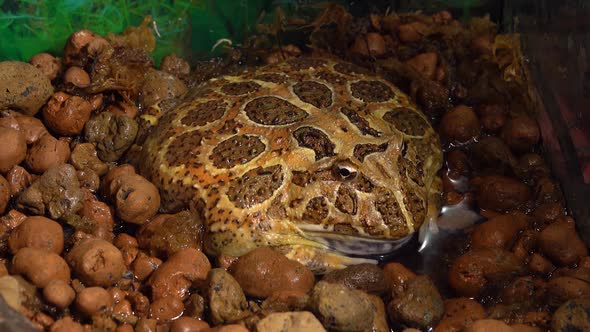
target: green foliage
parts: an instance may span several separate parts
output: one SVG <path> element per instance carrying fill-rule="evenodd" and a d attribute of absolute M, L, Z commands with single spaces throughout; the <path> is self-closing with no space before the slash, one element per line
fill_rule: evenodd
<path fill-rule="evenodd" d="M 53 54 L 60 54 L 67 38 L 72 32 L 82 29 L 88 29 L 103 35 L 110 32 L 117 33 L 122 32 L 126 27 L 139 25 L 145 16 L 151 15 L 157 27 L 158 33 L 157 40 L 158 47 L 154 54 L 156 56 L 169 53 L 177 50 L 178 43 L 182 40 L 188 25 L 189 12 L 195 1 L 187 0 L 177 0 L 165 2 L 154 0 L 139 1 L 125 0 L 108 0 L 104 1 L 86 0 L 5 0 L 0 3 L 0 60 L 9 59 L 27 60 L 31 56 L 39 52 L 49 52 Z"/>
<path fill-rule="evenodd" d="M 72 32 L 82 29 L 88 29 L 102 35 L 122 32 L 126 27 L 139 25 L 146 16 L 151 15 L 153 19 L 153 26 L 156 33 L 157 47 L 153 54 L 157 64 L 164 55 L 174 53 L 189 58 L 196 56 L 210 56 L 212 47 L 219 39 L 227 38 L 235 45 L 254 33 L 257 23 L 272 24 L 276 8 L 280 7 L 286 17 L 303 14 L 308 11 L 317 13 L 326 2 L 335 2 L 345 5 L 351 1 L 343 0 L 172 0 L 165 1 L 150 0 L 0 0 L 0 61 L 10 59 L 26 61 L 34 54 L 45 51 L 59 56 L 67 38 Z M 460 10 L 469 17 L 470 9 L 489 5 L 491 0 L 383 0 L 374 2 L 402 10 L 411 10 L 424 9 L 428 11 L 452 8 Z"/>

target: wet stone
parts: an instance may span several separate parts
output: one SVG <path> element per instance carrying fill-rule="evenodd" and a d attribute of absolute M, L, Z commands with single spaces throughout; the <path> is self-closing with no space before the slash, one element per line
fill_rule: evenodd
<path fill-rule="evenodd" d="M 590 299 L 573 299 L 564 303 L 557 309 L 553 315 L 551 322 L 552 331 L 560 332 L 579 331 L 586 331 L 590 330 Z"/>

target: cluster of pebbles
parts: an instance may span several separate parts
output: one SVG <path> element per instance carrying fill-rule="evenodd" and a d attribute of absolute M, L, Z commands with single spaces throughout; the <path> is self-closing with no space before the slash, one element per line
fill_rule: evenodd
<path fill-rule="evenodd" d="M 537 123 L 518 101 L 519 91 L 502 80 L 501 62 L 493 47 L 498 38 L 492 29 L 457 22 L 447 11 L 430 16 L 419 14 L 364 17 L 365 28 L 347 42 L 347 53 L 361 60 L 376 59 L 385 77 L 403 77 L 410 83 L 398 82 L 433 119 L 447 148 L 443 173 L 445 205 L 465 204 L 488 219 L 464 231 L 465 244 L 448 265 L 448 281 L 454 296 L 443 297 L 429 276 L 416 274 L 398 262 L 356 265 L 320 276 L 268 247 L 259 248 L 242 257 L 208 257 L 202 250 L 203 227 L 186 211 L 175 214 L 159 214 L 159 190 L 122 159 L 143 130 L 139 115 L 157 102 L 184 94 L 196 78 L 212 74 L 191 73 L 190 64 L 174 55 L 164 58 L 159 68 L 154 68 L 147 46 L 132 37 L 141 33 L 133 30 L 121 36 L 102 37 L 84 29 L 69 36 L 62 59 L 46 53 L 33 56 L 29 62 L 6 61 L 0 63 L 0 184 L 0 293 L 8 304 L 30 320 L 35 327 L 51 331 L 270 331 L 388 331 L 392 330 L 477 331 L 579 331 L 590 330 L 590 258 L 571 217 L 567 215 L 559 188 L 538 150 L 540 135 Z M 304 53 L 292 44 L 268 55 L 267 63 Z"/>

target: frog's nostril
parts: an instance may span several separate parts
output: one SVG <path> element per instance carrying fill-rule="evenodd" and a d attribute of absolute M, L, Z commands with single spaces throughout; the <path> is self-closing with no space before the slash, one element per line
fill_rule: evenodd
<path fill-rule="evenodd" d="M 336 163 L 333 168 L 334 174 L 336 178 L 342 181 L 349 181 L 353 180 L 357 177 L 358 173 L 358 172 L 354 166 L 348 163 Z"/>

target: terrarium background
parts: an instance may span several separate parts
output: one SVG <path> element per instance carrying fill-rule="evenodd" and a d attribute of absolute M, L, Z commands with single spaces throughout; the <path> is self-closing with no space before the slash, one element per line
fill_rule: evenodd
<path fill-rule="evenodd" d="M 33 55 L 40 52 L 46 52 L 59 55 L 68 36 L 76 30 L 89 29 L 100 34 L 123 32 L 126 27 L 139 25 L 146 16 L 151 15 L 157 29 L 157 47 L 153 54 L 157 64 L 163 56 L 173 52 L 188 58 L 211 56 L 211 48 L 218 39 L 227 38 L 238 44 L 246 37 L 255 33 L 257 23 L 274 23 L 276 9 L 281 8 L 288 17 L 312 18 L 321 10 L 326 3 L 338 3 L 344 6 L 353 14 L 361 15 L 371 11 L 382 12 L 388 8 L 395 11 L 407 11 L 420 10 L 431 12 L 443 9 L 450 9 L 456 17 L 467 19 L 473 15 L 491 14 L 494 21 L 498 22 L 502 16 L 503 0 L 402 0 L 348 1 L 342 0 L 324 1 L 302 0 L 177 0 L 169 1 L 147 0 L 143 1 L 123 0 L 108 0 L 104 1 L 88 0 L 0 0 L 0 60 L 17 60 L 26 61 Z"/>

